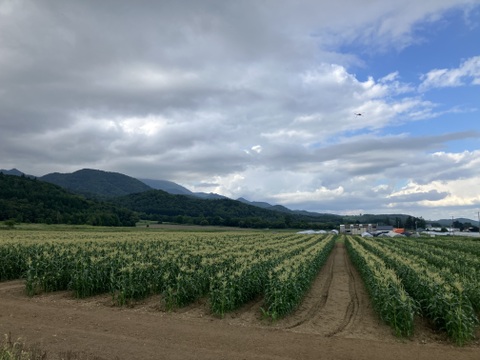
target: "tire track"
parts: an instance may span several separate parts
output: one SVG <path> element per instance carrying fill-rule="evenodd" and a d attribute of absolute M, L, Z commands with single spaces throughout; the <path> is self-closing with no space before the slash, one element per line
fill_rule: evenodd
<path fill-rule="evenodd" d="M 0 282 L 0 292 L 4 293 L 9 292 L 11 292 L 13 290 L 17 290 L 17 291 L 21 289 L 22 291 L 25 287 L 25 282 L 22 280 L 8 280 L 10 281 Z"/>
<path fill-rule="evenodd" d="M 2 282 L 0 284 L 0 294 L 4 297 L 15 299 L 22 298 L 26 296 L 25 281 L 23 280 L 8 280 L 10 281 Z"/>
<path fill-rule="evenodd" d="M 358 277 L 356 279 L 343 243 L 337 243 L 327 263 L 327 271 L 325 280 L 321 289 L 321 296 L 317 298 L 314 304 L 309 303 L 310 308 L 306 311 L 302 312 L 301 319 L 296 321 L 293 325 L 287 326 L 284 328 L 297 332 L 304 332 L 320 334 L 329 337 L 335 336 L 341 333 L 350 327 L 354 322 L 359 310 L 359 298 L 357 292 L 357 285 Z"/>
<path fill-rule="evenodd" d="M 327 261 L 324 268 L 327 271 L 321 271 L 319 276 L 320 280 L 323 280 L 323 285 L 319 288 L 321 288 L 320 294 L 315 294 L 315 289 L 318 284 L 313 284 L 312 289 L 310 292 L 310 298 L 314 300 L 314 303 L 310 305 L 308 299 L 304 300 L 304 303 L 307 307 L 307 311 L 302 314 L 300 319 L 295 321 L 295 323 L 284 328 L 288 329 L 292 329 L 300 326 L 312 320 L 315 316 L 325 305 L 329 297 L 330 287 L 332 282 L 333 276 L 333 270 L 335 263 L 335 257 L 333 256 L 334 250 Z M 317 278 L 316 282 L 319 280 Z"/>
<path fill-rule="evenodd" d="M 343 319 L 338 328 L 331 332 L 326 335 L 328 337 L 334 336 L 339 334 L 343 332 L 353 325 L 354 321 L 358 315 L 359 309 L 359 299 L 356 282 L 360 280 L 355 277 L 347 252 L 343 246 L 343 252 L 344 262 L 345 268 L 349 278 L 348 285 L 349 292 L 350 296 L 350 302 L 349 302 Z"/>

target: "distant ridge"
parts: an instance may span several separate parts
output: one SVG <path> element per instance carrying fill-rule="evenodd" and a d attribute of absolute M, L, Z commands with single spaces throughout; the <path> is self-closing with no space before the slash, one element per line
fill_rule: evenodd
<path fill-rule="evenodd" d="M 300 215 L 313 218 L 318 217 L 322 217 L 324 218 L 329 217 L 333 221 L 338 221 L 338 219 L 342 217 L 340 215 L 312 212 L 304 210 L 292 210 L 284 206 L 280 205 L 272 205 L 266 202 L 249 201 L 242 197 L 241 197 L 236 200 L 244 203 L 266 209 L 280 212 L 289 214 Z"/>
<path fill-rule="evenodd" d="M 83 169 L 72 173 L 63 174 L 58 172 L 45 175 L 39 178 L 40 180 L 55 184 L 76 193 L 91 197 L 103 197 L 107 198 L 152 190 L 152 188 L 139 180 L 120 173 L 89 169 Z"/>
<path fill-rule="evenodd" d="M 218 194 L 212 193 L 197 192 L 193 192 L 186 188 L 174 182 L 165 180 L 142 179 L 138 179 L 152 188 L 157 190 L 161 190 L 173 195 L 183 195 L 192 196 L 203 199 L 226 199 L 227 197 Z"/>
<path fill-rule="evenodd" d="M 58 224 L 82 224 L 112 226 L 134 226 L 138 220 L 137 214 L 130 210 L 104 202 L 88 200 L 82 196 L 74 194 L 59 186 L 30 177 L 10 175 L 1 173 L 0 178 L 0 203 L 2 211 L 0 211 L 0 221 L 12 220 L 16 222 Z"/>
<path fill-rule="evenodd" d="M 15 168 L 13 168 L 9 170 L 1 169 L 0 168 L 0 173 L 2 173 L 6 175 L 20 176 L 24 176 L 32 178 L 34 178 L 36 177 L 32 175 L 28 175 L 19 170 Z"/>
<path fill-rule="evenodd" d="M 434 221 L 430 221 L 432 222 L 441 224 L 443 226 L 449 227 L 451 226 L 453 222 L 467 223 L 471 223 L 472 225 L 476 225 L 478 224 L 478 220 L 476 220 L 465 218 L 454 218 L 452 222 L 452 219 L 442 219 Z"/>
<path fill-rule="evenodd" d="M 236 200 L 243 203 L 255 206 L 266 209 L 272 210 L 289 213 L 290 212 L 295 212 L 281 205 L 272 205 L 266 202 L 250 201 L 242 197 L 241 197 Z"/>
<path fill-rule="evenodd" d="M 272 210 L 264 209 L 227 198 L 221 199 L 202 199 L 194 196 L 174 195 L 161 190 L 150 190 L 150 191 L 113 198 L 112 202 L 117 205 L 141 213 L 143 218 L 154 220 L 170 222 L 177 221 L 179 217 L 183 219 L 188 219 L 194 223 L 203 224 L 260 228 L 273 227 L 279 227 L 283 228 L 286 226 L 284 214 Z"/>
<path fill-rule="evenodd" d="M 138 179 L 153 189 L 162 190 L 170 194 L 177 195 L 194 195 L 194 193 L 186 188 L 174 182 L 165 180 L 142 179 Z"/>
<path fill-rule="evenodd" d="M 9 170 L 0 169 L 1 174 L 16 176 L 23 176 L 55 184 L 74 193 L 95 199 L 110 200 L 116 197 L 156 190 L 161 190 L 171 195 L 191 197 L 206 200 L 236 200 L 214 193 L 194 192 L 172 181 L 165 180 L 139 179 L 128 176 L 121 173 L 90 169 L 83 169 L 70 173 L 52 173 L 39 177 L 26 174 L 15 168 Z M 324 213 L 301 210 L 293 210 L 281 205 L 272 205 L 266 202 L 256 201 L 250 201 L 240 196 L 236 201 L 248 205 L 282 214 L 287 224 L 292 219 L 301 219 L 306 222 L 305 227 L 308 222 L 320 222 L 334 224 L 343 223 L 347 224 L 352 223 L 392 224 L 403 223 L 411 216 L 407 214 L 371 214 L 349 215 L 339 215 L 331 213 Z M 452 223 L 452 219 L 442 219 L 440 220 L 425 220 L 432 223 L 440 223 L 448 228 Z M 454 221 L 476 225 L 479 221 L 465 218 L 455 218 Z M 182 215 L 186 213 L 176 206 L 172 211 Z M 217 206 L 221 207 L 224 202 L 217 202 Z M 180 202 L 181 198 L 176 198 Z"/>

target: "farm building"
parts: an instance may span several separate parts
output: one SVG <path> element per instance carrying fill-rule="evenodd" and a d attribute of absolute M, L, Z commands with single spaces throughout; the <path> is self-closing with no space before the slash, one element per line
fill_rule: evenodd
<path fill-rule="evenodd" d="M 367 232 L 371 233 L 377 230 L 377 226 L 373 224 L 350 224 L 346 225 L 342 224 L 341 226 L 340 224 L 340 233 L 343 234 L 360 235 L 365 232 Z"/>
<path fill-rule="evenodd" d="M 376 224 L 347 224 L 349 225 L 341 224 L 339 232 L 342 234 L 357 235 L 361 235 L 365 233 L 369 233 L 375 236 L 384 233 L 394 232 L 398 234 L 404 233 L 405 229 L 401 228 L 395 228 L 392 226 L 385 226 L 381 225 L 377 226 Z"/>

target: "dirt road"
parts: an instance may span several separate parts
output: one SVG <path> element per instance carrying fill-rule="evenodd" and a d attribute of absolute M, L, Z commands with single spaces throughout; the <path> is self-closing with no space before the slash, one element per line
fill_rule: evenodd
<path fill-rule="evenodd" d="M 372 310 L 359 275 L 350 263 L 342 244 L 337 244 L 328 262 L 316 280 L 299 309 L 292 315 L 273 324 L 261 319 L 262 298 L 221 319 L 215 318 L 210 314 L 205 299 L 175 312 L 166 312 L 161 309 L 161 298 L 156 296 L 129 308 L 112 307 L 108 294 L 84 300 L 75 300 L 68 291 L 27 298 L 22 281 L 0 283 L 0 334 L 11 332 L 13 338 L 21 337 L 29 344 L 37 343 L 50 354 L 71 351 L 94 355 L 103 359 L 320 359 L 455 359 L 480 359 L 480 345 L 476 342 L 464 348 L 458 348 L 448 342 L 443 334 L 437 334 L 419 320 L 415 337 L 409 340 L 400 340 L 394 337 L 389 327 L 380 322 Z"/>

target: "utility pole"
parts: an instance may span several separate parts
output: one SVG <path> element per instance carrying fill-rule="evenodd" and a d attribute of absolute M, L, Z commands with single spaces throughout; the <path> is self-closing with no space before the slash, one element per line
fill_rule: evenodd
<path fill-rule="evenodd" d="M 479 233 L 479 237 L 480 235 L 480 210 L 479 212 L 477 212 L 478 217 L 478 221 Z"/>

